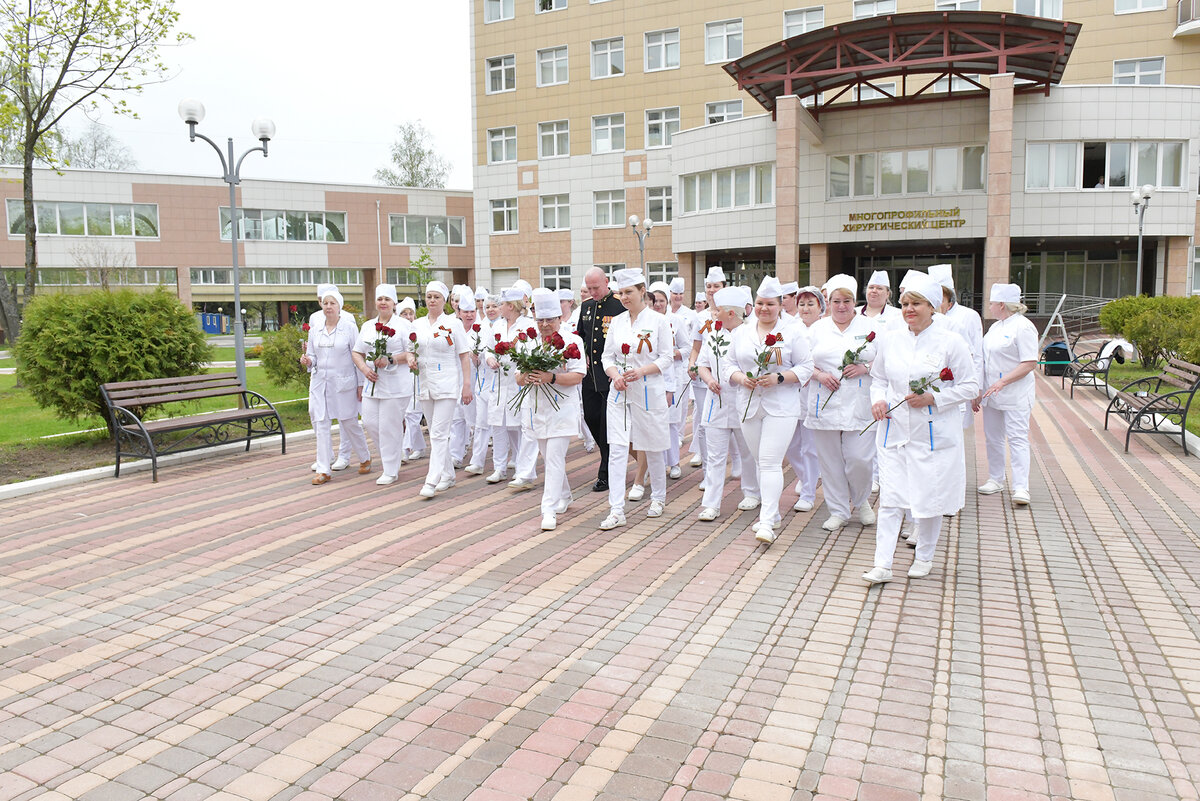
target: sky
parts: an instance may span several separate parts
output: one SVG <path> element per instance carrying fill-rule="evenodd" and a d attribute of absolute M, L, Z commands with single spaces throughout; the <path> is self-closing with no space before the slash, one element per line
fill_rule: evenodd
<path fill-rule="evenodd" d="M 297 0 L 176 0 L 180 28 L 195 39 L 160 49 L 170 78 L 127 98 L 138 119 L 103 113 L 90 115 L 130 148 L 142 171 L 220 176 L 220 163 L 212 148 L 200 141 L 190 143 L 176 107 L 183 98 L 196 98 L 204 104 L 207 115 L 197 129 L 224 147 L 229 136 L 234 138 L 235 157 L 258 144 L 249 131 L 252 120 L 260 116 L 272 119 L 277 127 L 267 160 L 255 153 L 242 164 L 242 179 L 257 178 L 371 184 L 376 169 L 389 165 L 389 152 L 398 124 L 420 120 L 429 131 L 435 148 L 452 163 L 447 188 L 471 189 L 471 139 L 469 31 L 469 1 L 425 2 L 418 0 L 344 0 L 334 3 Z M 67 124 L 77 135 L 90 121 L 76 113 Z"/>

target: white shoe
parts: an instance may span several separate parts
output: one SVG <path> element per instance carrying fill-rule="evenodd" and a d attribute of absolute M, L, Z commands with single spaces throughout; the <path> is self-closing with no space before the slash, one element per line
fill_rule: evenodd
<path fill-rule="evenodd" d="M 1004 487 L 1002 482 L 989 478 L 987 482 L 977 488 L 977 492 L 980 494 L 988 495 L 997 493 L 1002 491 Z"/>
<path fill-rule="evenodd" d="M 668 474 L 668 478 L 675 480 L 680 479 L 682 475 L 680 465 L 676 465 L 669 468 Z"/>
<path fill-rule="evenodd" d="M 822 525 L 823 529 L 830 532 L 839 530 L 846 525 L 848 521 L 835 515 L 828 518 Z"/>
<path fill-rule="evenodd" d="M 803 499 L 798 499 L 793 506 L 794 511 L 801 512 L 806 512 L 811 511 L 814 507 L 814 503 L 811 501 Z"/>
<path fill-rule="evenodd" d="M 452 463 L 455 470 L 463 469 L 466 464 L 466 459 L 455 459 Z"/>
<path fill-rule="evenodd" d="M 927 576 L 931 572 L 933 565 L 933 561 L 925 561 L 915 560 L 907 573 L 909 578 L 922 578 Z"/>
<path fill-rule="evenodd" d="M 703 464 L 700 454 L 696 453 L 698 454 L 693 454 L 689 463 L 691 467 L 699 467 Z"/>
<path fill-rule="evenodd" d="M 700 510 L 697 518 L 699 521 L 708 522 L 714 521 L 718 516 L 718 510 L 710 507 L 705 507 Z"/>
<path fill-rule="evenodd" d="M 547 514 L 543 516 L 541 523 L 541 530 L 546 531 L 550 531 L 556 529 L 556 516 L 553 514 Z"/>
<path fill-rule="evenodd" d="M 516 478 L 507 484 L 508 488 L 520 491 L 523 491 L 532 489 L 534 485 L 533 481 L 526 479 L 518 479 Z"/>
<path fill-rule="evenodd" d="M 906 544 L 910 547 L 915 548 L 917 544 L 918 538 L 917 531 L 915 526 L 910 526 L 902 533 Z"/>
<path fill-rule="evenodd" d="M 397 476 L 384 474 L 377 479 L 375 483 L 380 486 L 386 486 L 397 482 L 398 478 Z"/>
<path fill-rule="evenodd" d="M 634 501 L 639 501 L 643 499 L 645 492 L 644 486 L 639 484 L 633 484 L 627 494 L 627 500 Z"/>
<path fill-rule="evenodd" d="M 427 499 L 433 498 L 436 494 L 436 489 L 434 485 L 426 483 L 424 484 L 419 492 L 420 497 Z"/>
<path fill-rule="evenodd" d="M 314 462 L 310 467 L 310 471 L 314 472 L 318 470 L 319 466 L 317 462 Z"/>
<path fill-rule="evenodd" d="M 595 446 L 593 445 L 585 445 L 585 452 L 590 453 L 591 453 L 595 450 Z"/>
<path fill-rule="evenodd" d="M 760 542 L 770 545 L 775 541 L 776 537 L 774 530 L 771 526 L 761 524 L 757 524 L 754 528 L 755 532 L 755 539 Z"/>
<path fill-rule="evenodd" d="M 443 492 L 455 486 L 456 481 L 452 478 L 450 479 L 446 479 L 440 482 L 435 487 L 436 492 Z"/>
<path fill-rule="evenodd" d="M 409 460 L 417 460 L 424 459 L 425 455 L 424 451 L 419 450 L 411 453 Z"/>
<path fill-rule="evenodd" d="M 502 471 L 495 471 L 485 479 L 487 483 L 492 484 L 503 482 L 506 478 L 506 472 Z"/>
<path fill-rule="evenodd" d="M 339 471 L 347 469 L 350 463 L 346 458 L 339 456 L 333 463 L 330 468 L 334 471 Z"/>
<path fill-rule="evenodd" d="M 863 575 L 863 579 L 872 585 L 887 582 L 892 579 L 892 571 L 886 568 L 879 567 L 875 567 Z"/>
<path fill-rule="evenodd" d="M 572 499 L 565 498 L 555 505 L 554 510 L 555 514 L 559 514 L 563 513 L 568 510 Z"/>
<path fill-rule="evenodd" d="M 859 521 L 864 526 L 870 526 L 875 524 L 876 520 L 876 515 L 870 505 L 864 505 L 859 510 Z"/>
<path fill-rule="evenodd" d="M 464 468 L 464 472 L 470 475 L 482 475 L 484 471 L 484 468 L 470 464 L 469 464 Z"/>
<path fill-rule="evenodd" d="M 876 494 L 879 490 L 879 485 L 878 481 L 872 481 L 871 494 Z"/>
<path fill-rule="evenodd" d="M 646 517 L 653 518 L 661 517 L 664 510 L 664 506 L 662 502 L 652 500 L 650 503 L 646 513 Z"/>
<path fill-rule="evenodd" d="M 1012 494 L 1012 500 L 1014 504 L 1024 506 L 1030 504 L 1030 495 L 1028 490 L 1014 490 Z"/>
<path fill-rule="evenodd" d="M 759 507 L 761 503 L 760 499 L 748 496 L 746 496 L 738 504 L 737 508 L 742 511 L 746 511 L 756 509 Z"/>
<path fill-rule="evenodd" d="M 625 525 L 626 521 L 623 513 L 613 511 L 599 525 L 600 530 L 609 530 Z"/>

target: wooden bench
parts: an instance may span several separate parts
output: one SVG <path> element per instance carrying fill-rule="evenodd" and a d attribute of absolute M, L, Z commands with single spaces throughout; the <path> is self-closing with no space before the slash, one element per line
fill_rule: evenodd
<path fill-rule="evenodd" d="M 1103 346 L 1098 349 L 1077 355 L 1071 363 L 1067 364 L 1061 378 L 1061 387 L 1066 389 L 1066 381 L 1070 380 L 1070 397 L 1073 398 L 1074 387 L 1085 386 L 1103 390 L 1107 387 L 1109 371 L 1114 360 L 1123 361 L 1123 356 L 1118 357 L 1117 352 L 1121 351 L 1120 346 L 1102 358 Z"/>
<path fill-rule="evenodd" d="M 1179 425 L 1179 435 L 1185 455 L 1188 455 L 1186 420 L 1192 400 L 1200 386 L 1200 366 L 1172 358 L 1159 376 L 1140 379 L 1129 384 L 1116 392 L 1106 410 L 1105 427 L 1107 431 L 1110 415 L 1116 414 L 1128 423 L 1125 451 L 1129 449 L 1130 436 L 1134 433 L 1157 433 L 1174 437 L 1175 432 L 1163 429 L 1163 423 L 1170 422 Z M 1164 393 L 1164 383 L 1168 388 Z"/>
<path fill-rule="evenodd" d="M 286 453 L 285 431 L 277 410 L 265 397 L 242 386 L 234 372 L 148 380 L 106 383 L 101 386 L 101 394 L 110 414 L 110 427 L 114 435 L 116 452 L 116 468 L 114 476 L 119 477 L 122 456 L 151 459 L 153 481 L 157 482 L 157 458 L 162 455 L 200 449 L 245 439 L 247 452 L 252 439 L 280 435 L 282 452 Z M 236 399 L 240 408 L 153 420 L 143 420 L 145 407 L 223 397 Z"/>

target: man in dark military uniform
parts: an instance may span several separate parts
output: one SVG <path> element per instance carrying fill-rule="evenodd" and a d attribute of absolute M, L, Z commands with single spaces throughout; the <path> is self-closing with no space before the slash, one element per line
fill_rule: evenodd
<path fill-rule="evenodd" d="M 592 491 L 605 493 L 608 489 L 608 467 L 609 447 L 607 438 L 606 409 L 610 382 L 601 362 L 609 325 L 613 318 L 625 311 L 624 307 L 610 290 L 607 276 L 601 268 L 593 267 L 585 274 L 583 295 L 585 299 L 581 306 L 577 331 L 584 343 L 587 366 L 587 374 L 582 384 L 582 400 L 584 421 L 598 446 L 601 458 L 597 478 Z"/>

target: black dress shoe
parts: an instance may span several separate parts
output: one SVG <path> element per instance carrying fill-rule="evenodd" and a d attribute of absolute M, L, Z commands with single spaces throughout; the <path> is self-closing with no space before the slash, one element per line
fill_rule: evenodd
<path fill-rule="evenodd" d="M 592 490 L 594 492 L 607 492 L 609 488 L 608 482 L 606 480 L 600 479 L 594 483 Z"/>

